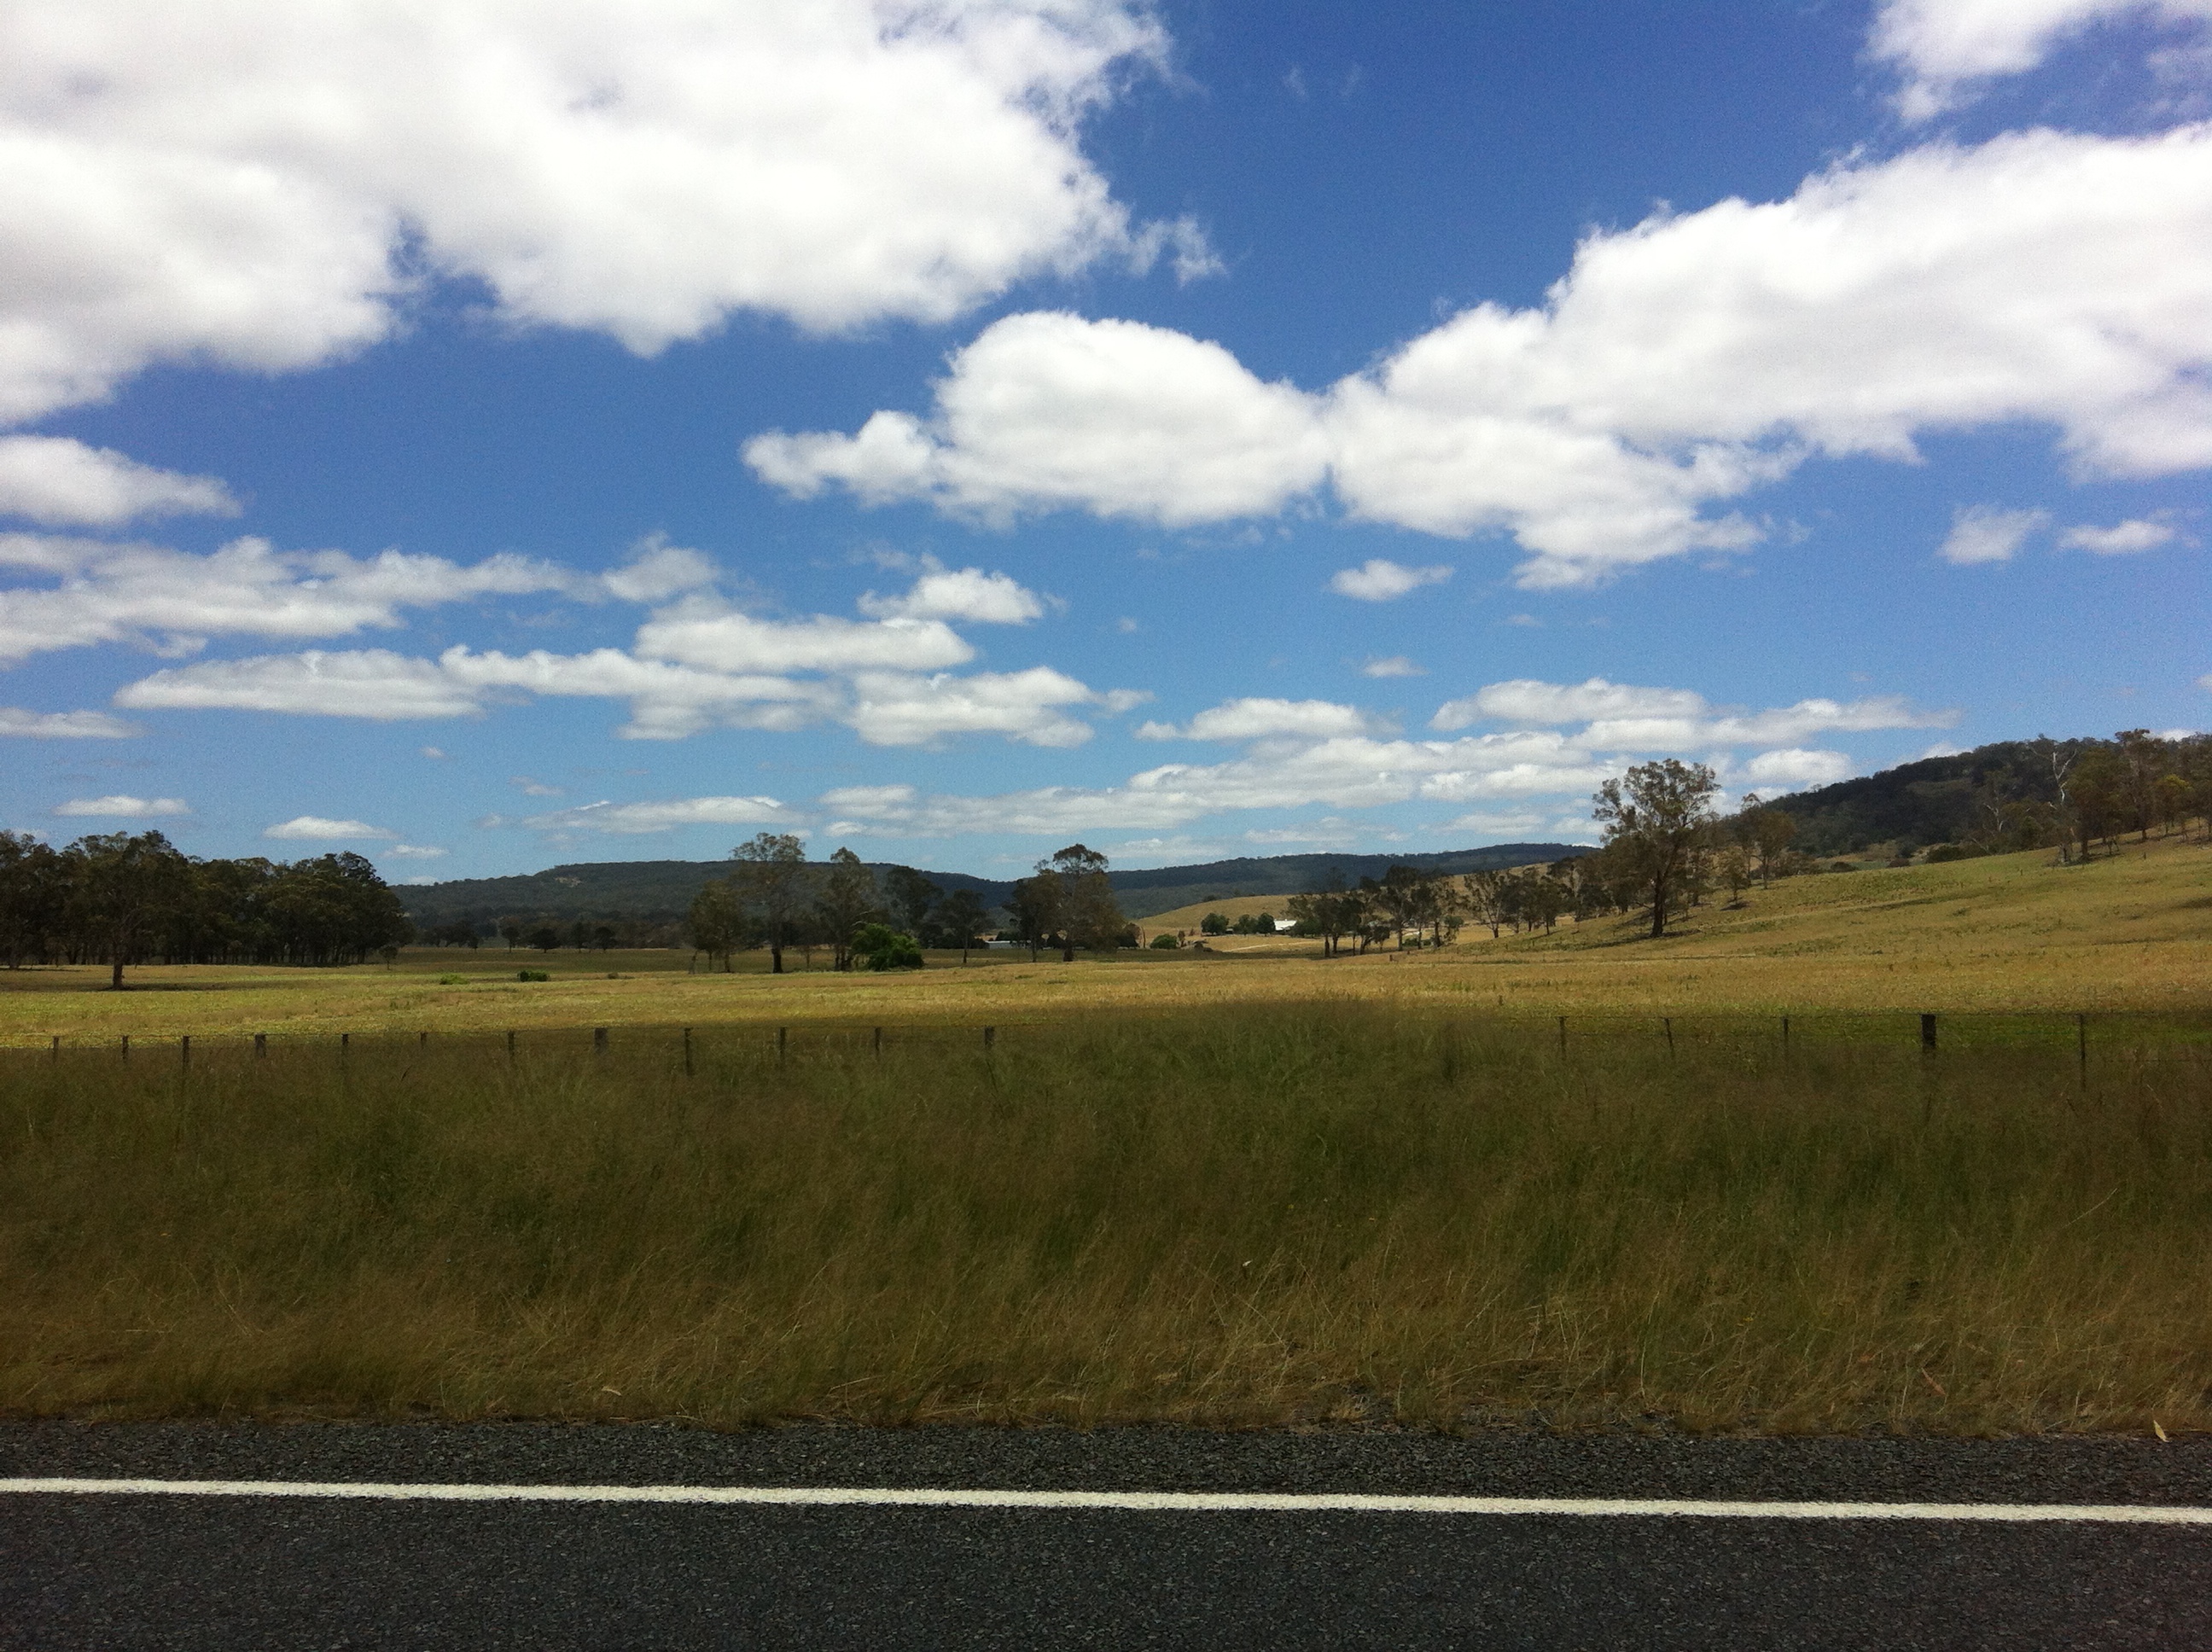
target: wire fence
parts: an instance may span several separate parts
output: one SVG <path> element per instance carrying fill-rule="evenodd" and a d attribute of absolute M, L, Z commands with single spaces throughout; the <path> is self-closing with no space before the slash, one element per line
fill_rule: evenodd
<path fill-rule="evenodd" d="M 1376 1023 L 1398 1030 L 1449 1031 L 1573 1059 L 1579 1054 L 1641 1050 L 1674 1056 L 1779 1058 L 1842 1048 L 1911 1053 L 1925 1059 L 1995 1051 L 2035 1053 L 2087 1066 L 2102 1059 L 2212 1063 L 2212 1008 L 2203 1011 L 1813 1011 L 1786 1014 L 1593 1012 L 1551 1016 L 1377 1012 Z M 1078 1014 L 1056 1018 L 911 1023 L 848 1022 L 721 1023 L 703 1026 L 648 1023 L 458 1030 L 294 1031 L 51 1038 L 43 1049 L 18 1046 L 1 1059 L 173 1064 L 321 1052 L 342 1062 L 468 1052 L 487 1060 L 653 1059 L 693 1073 L 708 1056 L 779 1065 L 821 1059 L 842 1060 L 923 1053 L 1018 1056 L 1022 1050 L 1080 1036 L 1104 1024 L 1098 1016 Z M 1204 1037 L 1203 1017 L 1168 1012 L 1114 1017 L 1121 1028 L 1151 1026 L 1164 1037 Z"/>

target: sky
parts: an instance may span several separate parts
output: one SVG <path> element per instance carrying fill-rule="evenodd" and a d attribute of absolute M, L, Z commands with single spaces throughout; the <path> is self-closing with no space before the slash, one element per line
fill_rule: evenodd
<path fill-rule="evenodd" d="M 1079 839 L 1127 866 L 1319 850 L 1384 853 L 1594 837 L 1589 793 L 1628 765 L 1671 756 L 1711 764 L 1732 805 L 1995 739 L 2212 727 L 2212 0 L 1769 0 L 1370 5 L 1098 0 L 448 0 L 424 4 L 3 0 L 0 63 L 0 825 L 52 840 L 155 826 L 196 855 L 365 853 L 394 882 L 497 875 L 577 860 L 715 858 L 762 829 L 880 859 L 1001 877 Z"/>

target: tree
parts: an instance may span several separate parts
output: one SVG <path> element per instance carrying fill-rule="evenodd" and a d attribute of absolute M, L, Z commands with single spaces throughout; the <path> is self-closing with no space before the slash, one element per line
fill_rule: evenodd
<path fill-rule="evenodd" d="M 971 946 L 988 922 L 988 914 L 981 899 L 973 890 L 962 889 L 945 897 L 936 910 L 936 922 L 943 934 L 957 934 L 963 966 L 967 964 Z"/>
<path fill-rule="evenodd" d="M 1497 938 L 1512 911 L 1512 887 L 1508 874 L 1501 871 L 1480 871 L 1466 874 L 1462 881 L 1467 908 L 1475 921 L 1489 928 L 1493 938 Z"/>
<path fill-rule="evenodd" d="M 185 887 L 188 862 L 159 831 L 134 835 L 122 833 L 86 836 L 64 852 L 74 861 L 72 883 L 79 907 L 76 926 L 104 951 L 112 968 L 111 988 L 121 990 L 126 962 L 137 962 L 147 937 Z"/>
<path fill-rule="evenodd" d="M 562 938 L 557 930 L 549 925 L 539 927 L 529 937 L 530 944 L 537 949 L 549 953 L 561 946 Z"/>
<path fill-rule="evenodd" d="M 510 951 L 522 940 L 524 932 L 522 926 L 516 920 L 510 919 L 500 924 L 498 933 L 504 938 Z"/>
<path fill-rule="evenodd" d="M 1712 770 L 1707 766 L 1670 758 L 1632 767 L 1623 776 L 1607 780 L 1593 796 L 1593 816 L 1604 829 L 1607 849 L 1619 848 L 1652 902 L 1652 938 L 1664 936 L 1669 901 L 1690 875 L 1713 820 L 1711 801 L 1719 787 Z"/>
<path fill-rule="evenodd" d="M 923 874 L 908 866 L 896 865 L 889 868 L 884 876 L 884 887 L 891 911 L 907 932 L 918 937 L 923 930 L 930 908 L 942 893 L 940 888 Z"/>
<path fill-rule="evenodd" d="M 1065 900 L 1060 878 L 1050 872 L 1042 871 L 1016 884 L 1009 905 L 1017 933 L 1035 962 L 1042 948 L 1059 933 L 1064 923 Z"/>
<path fill-rule="evenodd" d="M 1741 905 L 1742 892 L 1755 878 L 1752 853 L 1742 843 L 1731 843 L 1716 857 L 1715 866 L 1718 876 L 1729 889 L 1731 906 Z"/>
<path fill-rule="evenodd" d="M 687 926 L 692 945 L 708 956 L 709 971 L 718 954 L 728 971 L 732 954 L 743 941 L 744 916 L 741 902 L 728 879 L 710 880 L 694 899 L 688 914 Z"/>
<path fill-rule="evenodd" d="M 833 969 L 848 969 L 854 961 L 853 937 L 860 926 L 878 915 L 874 877 L 850 847 L 841 847 L 833 853 L 815 906 L 833 949 Z"/>
<path fill-rule="evenodd" d="M 805 861 L 803 843 L 796 835 L 762 832 L 731 852 L 735 865 L 730 881 L 744 911 L 756 923 L 771 953 L 771 974 L 783 973 L 783 949 L 796 937 L 805 903 Z"/>
<path fill-rule="evenodd" d="M 925 961 L 913 937 L 884 924 L 873 922 L 860 925 L 851 942 L 852 956 L 867 969 L 873 971 L 923 968 Z"/>
<path fill-rule="evenodd" d="M 1201 934 L 1211 937 L 1224 936 L 1231 932 L 1231 923 L 1225 914 L 1218 912 L 1210 912 L 1202 918 L 1200 926 Z"/>
<path fill-rule="evenodd" d="M 1114 896 L 1108 872 L 1109 858 L 1079 843 L 1066 847 L 1037 865 L 1038 876 L 1053 878 L 1060 886 L 1060 934 L 1064 962 L 1073 962 L 1076 949 L 1109 951 L 1117 946 L 1128 925 Z"/>

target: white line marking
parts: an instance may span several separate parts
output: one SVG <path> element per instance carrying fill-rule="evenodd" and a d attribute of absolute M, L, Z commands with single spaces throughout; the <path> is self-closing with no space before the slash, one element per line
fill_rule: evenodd
<path fill-rule="evenodd" d="M 0 1479 L 0 1494 L 130 1495 L 416 1501 L 888 1507 L 1218 1513 L 1351 1513 L 1531 1516 L 1932 1521 L 2023 1523 L 2058 1521 L 2212 1526 L 2212 1508 L 2195 1506 L 1519 1497 L 1363 1494 L 1036 1491 L 972 1489 L 254 1481 L 56 1478 Z"/>

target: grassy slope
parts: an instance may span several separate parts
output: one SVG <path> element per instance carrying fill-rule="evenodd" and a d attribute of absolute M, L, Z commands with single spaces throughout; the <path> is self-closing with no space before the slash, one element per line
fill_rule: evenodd
<path fill-rule="evenodd" d="M 1144 953 L 1063 963 L 998 951 L 961 970 L 956 955 L 933 955 L 928 970 L 902 976 L 765 974 L 757 954 L 735 975 L 687 975 L 684 955 L 417 951 L 398 966 L 326 971 L 198 967 L 134 970 L 144 991 L 107 993 L 99 968 L 0 971 L 0 1043 L 265 1032 L 325 1036 L 342 1029 L 456 1031 L 514 1027 L 1024 1022 L 1104 1009 L 1169 1010 L 1237 1003 L 1384 999 L 1546 1014 L 1613 1010 L 1668 1013 L 1845 1010 L 2095 1010 L 2193 1008 L 2212 1004 L 2212 846 L 2170 839 L 2082 867 L 2057 868 L 2045 852 L 1925 867 L 1798 878 L 1750 893 L 1741 910 L 1701 909 L 1665 941 L 1643 939 L 1638 919 L 1563 926 L 1555 936 L 1492 938 L 1473 930 L 1449 949 L 1319 961 L 1317 943 L 1231 936 L 1211 955 Z M 543 963 L 555 980 L 518 986 L 515 968 Z M 1144 928 L 1195 927 L 1170 914 Z M 1258 898 L 1190 910 L 1260 908 Z M 465 973 L 468 985 L 439 987 L 443 971 Z"/>

